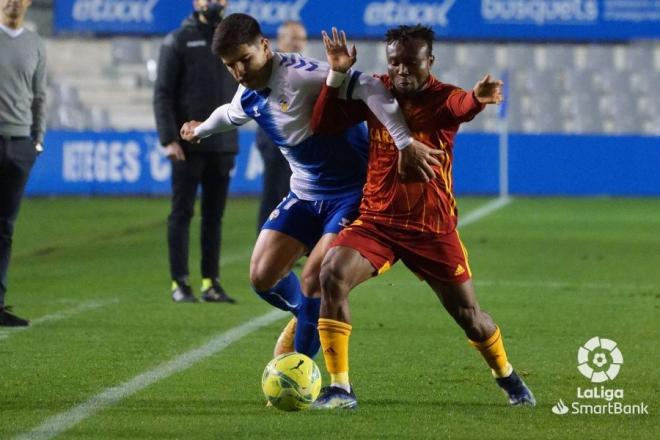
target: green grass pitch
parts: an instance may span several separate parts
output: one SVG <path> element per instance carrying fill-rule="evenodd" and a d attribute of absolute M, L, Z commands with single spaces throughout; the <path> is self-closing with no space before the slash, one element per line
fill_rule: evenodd
<path fill-rule="evenodd" d="M 660 438 L 659 322 L 660 276 L 660 203 L 653 199 L 520 199 L 463 229 L 481 305 L 501 326 L 510 360 L 537 395 L 537 408 L 509 408 L 481 359 L 427 288 L 401 265 L 356 289 L 351 296 L 354 329 L 351 341 L 351 373 L 360 406 L 356 412 L 287 413 L 265 408 L 259 381 L 285 319 L 278 320 L 234 342 L 224 350 L 93 413 L 57 436 L 64 439 L 275 439 L 346 438 L 559 439 Z M 228 204 L 224 230 L 222 280 L 226 289 L 239 300 L 239 305 L 175 304 L 169 299 L 165 231 L 168 201 L 163 199 L 66 199 L 26 199 L 17 226 L 7 302 L 20 314 L 36 321 L 28 330 L 0 330 L 0 439 L 10 439 L 27 432 L 58 413 L 65 413 L 103 391 L 128 381 L 272 309 L 251 292 L 247 278 L 257 205 L 254 199 L 234 199 Z M 650 415 L 554 415 L 550 408 L 560 400 L 575 401 L 577 387 L 590 388 L 590 382 L 577 372 L 577 348 L 594 335 L 616 340 L 626 360 L 618 377 L 604 386 L 625 389 L 624 403 L 646 402 Z M 191 239 L 191 269 L 196 290 L 199 286 L 197 216 Z M 459 199 L 462 215 L 488 202 L 482 198 Z M 326 379 L 322 358 L 317 359 Z"/>

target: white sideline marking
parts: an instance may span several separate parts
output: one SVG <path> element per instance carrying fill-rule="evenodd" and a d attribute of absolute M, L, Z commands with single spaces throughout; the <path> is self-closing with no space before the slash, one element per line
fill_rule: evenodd
<path fill-rule="evenodd" d="M 470 224 L 474 223 L 496 211 L 506 206 L 511 203 L 513 199 L 508 197 L 502 197 L 493 200 L 474 210 L 467 213 L 464 217 L 460 218 L 458 224 L 459 228 L 464 227 Z"/>
<path fill-rule="evenodd" d="M 44 422 L 27 433 L 17 436 L 13 440 L 51 439 L 63 433 L 82 421 L 157 382 L 189 368 L 195 364 L 223 350 L 235 342 L 255 331 L 278 320 L 288 314 L 279 310 L 274 310 L 219 334 L 203 345 L 182 354 L 117 386 L 109 388 L 94 396 L 85 402 L 67 411 L 62 412 L 49 418 Z"/>
<path fill-rule="evenodd" d="M 83 312 L 92 310 L 107 306 L 118 302 L 118 299 L 114 298 L 113 299 L 101 300 L 93 300 L 85 302 L 75 307 L 57 312 L 34 319 L 30 321 L 30 326 L 26 327 L 5 328 L 0 334 L 0 340 L 5 340 L 10 336 L 20 332 L 28 330 L 36 325 L 38 326 L 44 323 L 62 320 Z"/>

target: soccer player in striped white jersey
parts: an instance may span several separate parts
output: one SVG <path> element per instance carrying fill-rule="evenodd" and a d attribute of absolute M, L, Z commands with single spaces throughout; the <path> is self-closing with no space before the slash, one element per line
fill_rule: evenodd
<path fill-rule="evenodd" d="M 257 21 L 246 14 L 232 14 L 224 19 L 215 31 L 212 50 L 222 61 L 240 84 L 232 101 L 219 107 L 204 122 L 190 121 L 181 128 L 183 139 L 193 142 L 216 133 L 234 129 L 254 119 L 267 133 L 284 154 L 292 169 L 291 192 L 273 212 L 263 227 L 255 245 L 250 264 L 250 281 L 256 293 L 275 307 L 292 312 L 294 317 L 284 330 L 275 348 L 276 354 L 294 350 L 312 357 L 318 352 L 320 345 L 317 329 L 320 301 L 319 271 L 324 255 L 339 232 L 357 217 L 365 179 L 368 144 L 365 127 L 357 125 L 337 135 L 329 136 L 315 135 L 311 128 L 313 106 L 327 77 L 329 69 L 327 63 L 303 57 L 297 54 L 273 52 Z M 378 79 L 353 71 L 340 92 L 342 96 L 363 100 L 389 132 L 395 144 L 401 151 L 402 162 L 406 167 L 429 168 L 431 164 L 439 164 L 430 148 L 412 138 L 397 102 Z M 295 262 L 304 254 L 309 257 L 303 269 L 300 282 L 291 270 Z"/>

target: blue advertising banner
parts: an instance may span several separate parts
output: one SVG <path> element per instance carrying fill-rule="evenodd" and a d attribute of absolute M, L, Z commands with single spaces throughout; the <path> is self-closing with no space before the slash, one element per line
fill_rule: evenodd
<path fill-rule="evenodd" d="M 192 1 L 176 0 L 55 0 L 54 5 L 54 28 L 56 33 L 70 32 L 116 34 L 165 34 L 180 26 L 183 19 L 192 12 Z"/>
<path fill-rule="evenodd" d="M 29 195 L 163 195 L 170 193 L 171 164 L 165 156 L 156 133 L 147 131 L 121 132 L 81 132 L 51 131 L 46 133 L 45 150 L 39 157 L 31 173 L 26 192 Z M 248 194 L 258 194 L 261 190 L 261 176 L 263 172 L 263 163 L 254 142 L 254 131 L 242 131 L 239 139 L 240 149 L 232 175 L 230 190 L 233 195 Z"/>
<path fill-rule="evenodd" d="M 322 30 L 335 26 L 344 29 L 351 38 L 382 38 L 388 28 L 402 24 L 421 23 L 432 27 L 441 39 L 480 39 L 610 41 L 632 39 L 660 39 L 660 2 L 654 0 L 404 0 L 229 0 L 228 13 L 239 12 L 250 14 L 260 22 L 265 33 L 270 36 L 275 35 L 278 26 L 286 20 L 300 20 L 306 25 L 311 36 L 318 37 Z M 55 28 L 57 32 L 78 32 L 136 34 L 163 34 L 175 29 L 192 10 L 192 0 L 58 0 L 55 4 Z"/>
<path fill-rule="evenodd" d="M 637 136 L 588 136 L 511 134 L 509 141 L 509 184 L 512 194 L 525 195 L 571 195 L 660 196 L 660 138 Z M 62 132 L 52 131 L 47 134 L 45 141 L 46 150 L 38 159 L 32 171 L 27 189 L 27 195 L 166 195 L 170 193 L 171 165 L 164 155 L 155 132 L 97 133 Z M 498 140 L 495 134 L 461 133 L 456 140 L 454 175 L 455 189 L 458 194 L 497 194 L 499 190 L 498 161 Z M 240 150 L 232 176 L 230 191 L 231 195 L 257 195 L 261 193 L 264 164 L 254 142 L 254 131 L 240 131 Z"/>

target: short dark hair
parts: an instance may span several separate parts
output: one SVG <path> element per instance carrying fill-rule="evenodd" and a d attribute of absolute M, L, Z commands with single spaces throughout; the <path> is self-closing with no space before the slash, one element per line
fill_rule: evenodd
<path fill-rule="evenodd" d="M 388 45 L 394 42 L 404 43 L 412 39 L 421 39 L 426 43 L 430 54 L 432 53 L 433 42 L 435 35 L 434 31 L 429 27 L 418 24 L 413 26 L 407 25 L 403 25 L 387 30 L 386 35 L 386 41 Z"/>
<path fill-rule="evenodd" d="M 224 17 L 220 24 L 216 27 L 213 38 L 212 47 L 212 51 L 216 56 L 220 56 L 230 51 L 243 44 L 250 44 L 257 38 L 263 35 L 259 24 L 256 19 L 247 14 L 235 13 Z"/>

